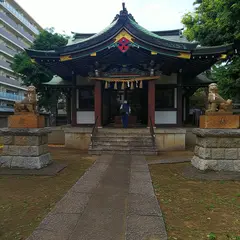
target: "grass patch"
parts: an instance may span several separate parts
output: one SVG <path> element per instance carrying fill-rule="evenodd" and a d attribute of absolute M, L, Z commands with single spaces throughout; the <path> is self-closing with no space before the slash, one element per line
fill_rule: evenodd
<path fill-rule="evenodd" d="M 185 179 L 182 175 L 184 168 L 191 163 L 183 163 L 179 164 L 165 164 L 149 165 L 155 192 L 165 217 L 166 225 L 169 237 L 169 239 L 186 240 L 191 240 L 195 239 L 200 240 L 212 239 L 223 240 L 238 240 L 240 235 L 240 198 L 239 196 L 240 182 L 234 181 L 209 181 L 191 180 Z"/>
<path fill-rule="evenodd" d="M 53 159 L 61 163 L 67 163 L 68 165 L 64 170 L 57 175 L 52 177 L 38 176 L 0 176 L 0 187 L 1 191 L 0 202 L 0 240 L 19 240 L 26 239 L 38 225 L 46 215 L 64 195 L 71 187 L 84 173 L 92 164 L 95 160 L 95 158 L 76 150 L 70 150 L 63 148 L 52 148 L 50 149 Z"/>

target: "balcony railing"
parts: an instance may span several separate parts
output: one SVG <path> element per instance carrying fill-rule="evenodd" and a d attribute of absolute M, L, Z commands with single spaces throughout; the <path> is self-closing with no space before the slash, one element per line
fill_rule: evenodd
<path fill-rule="evenodd" d="M 14 87 L 20 89 L 26 90 L 26 87 L 22 86 L 21 82 L 17 80 L 11 79 L 4 76 L 1 76 L 0 74 L 0 83 L 3 83 L 1 84 L 6 85 Z"/>
<path fill-rule="evenodd" d="M 13 70 L 11 68 L 10 63 L 7 62 L 3 60 L 0 60 L 0 69 L 2 67 L 9 70 L 9 71 L 13 72 Z"/>
<path fill-rule="evenodd" d="M 17 52 L 11 49 L 10 49 L 2 44 L 0 44 L 0 52 L 2 52 L 7 53 L 5 54 L 12 56 L 13 58 L 16 53 L 17 55 Z"/>
<path fill-rule="evenodd" d="M 16 101 L 20 101 L 24 99 L 24 96 L 11 93 L 4 92 L 0 92 L 0 98 L 1 100 Z"/>
<path fill-rule="evenodd" d="M 0 104 L 0 112 L 14 112 L 14 108 L 13 107 L 5 106 L 1 106 Z"/>
<path fill-rule="evenodd" d="M 0 2 L 1 5 L 10 12 L 24 24 L 36 34 L 40 34 L 39 33 L 38 29 L 34 26 L 23 16 L 13 7 L 8 3 L 6 2 Z"/>
<path fill-rule="evenodd" d="M 2 28 L 0 28 L 0 35 L 1 35 L 5 38 L 7 39 L 15 45 L 17 46 L 23 50 L 25 49 L 23 48 L 28 48 L 28 46 L 19 40 L 13 35 L 9 33 L 5 30 Z"/>
<path fill-rule="evenodd" d="M 20 34 L 28 40 L 28 41 L 33 42 L 34 40 L 34 38 L 28 33 L 23 29 L 16 24 L 13 20 L 6 15 L 1 12 L 0 13 L 0 19 L 1 19 L 8 24 Z"/>

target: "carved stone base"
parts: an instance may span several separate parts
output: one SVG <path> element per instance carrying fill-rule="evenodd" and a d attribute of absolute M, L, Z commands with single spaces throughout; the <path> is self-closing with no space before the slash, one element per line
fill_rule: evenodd
<path fill-rule="evenodd" d="M 194 129 L 192 133 L 196 134 L 196 144 L 194 152 L 194 156 L 191 161 L 192 165 L 198 169 L 201 170 L 227 171 L 240 172 L 240 129 Z"/>
<path fill-rule="evenodd" d="M 205 115 L 206 115 L 210 116 L 208 115 L 215 116 L 222 116 L 225 115 L 223 116 L 229 115 L 233 115 L 233 112 L 220 112 L 222 111 L 218 112 L 210 112 L 206 111 Z"/>
<path fill-rule="evenodd" d="M 44 116 L 41 116 L 36 114 L 28 113 L 23 113 L 25 114 L 21 114 L 13 115 L 9 116 L 8 121 L 8 127 L 11 128 L 44 128 L 45 126 L 45 121 Z"/>
<path fill-rule="evenodd" d="M 200 128 L 217 129 L 236 129 L 240 127 L 240 116 L 238 115 L 224 115 L 218 114 L 220 115 L 204 115 L 200 116 Z"/>
<path fill-rule="evenodd" d="M 48 150 L 48 135 L 50 132 L 47 128 L 37 129 L 14 129 L 6 128 L 4 129 L 0 129 L 0 135 L 2 135 L 4 144 L 2 157 L 1 155 L 0 160 L 0 167 L 14 168 L 33 169 L 39 169 L 51 163 L 51 156 Z"/>

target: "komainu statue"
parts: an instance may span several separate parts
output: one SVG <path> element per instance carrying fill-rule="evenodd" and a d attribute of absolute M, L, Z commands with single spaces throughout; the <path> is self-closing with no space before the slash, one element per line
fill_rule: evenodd
<path fill-rule="evenodd" d="M 36 92 L 36 88 L 34 86 L 30 86 L 27 88 L 27 92 L 24 94 L 24 98 L 23 100 L 19 102 L 15 102 L 14 108 L 14 112 L 17 113 L 27 112 L 36 114 L 37 110 L 37 103 Z"/>
<path fill-rule="evenodd" d="M 216 83 L 213 83 L 209 85 L 208 103 L 208 109 L 206 112 L 206 113 L 221 112 L 228 112 L 228 113 L 232 112 L 232 100 L 228 99 L 229 100 L 224 100 L 218 93 L 218 87 Z"/>

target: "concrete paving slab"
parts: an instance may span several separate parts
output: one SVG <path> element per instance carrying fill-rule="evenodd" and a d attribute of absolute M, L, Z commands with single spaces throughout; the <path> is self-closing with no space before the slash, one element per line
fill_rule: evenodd
<path fill-rule="evenodd" d="M 129 215 L 133 215 L 158 216 L 162 216 L 162 212 L 161 211 L 157 200 L 156 197 L 151 195 L 151 196 L 143 194 L 129 194 L 128 201 L 128 213 Z"/>
<path fill-rule="evenodd" d="M 144 156 L 134 156 L 133 154 L 132 159 L 132 165 L 146 165 L 147 164 Z"/>
<path fill-rule="evenodd" d="M 155 195 L 153 189 L 150 173 L 148 172 L 139 172 L 131 171 L 130 182 L 129 193 L 136 194 L 144 194 L 149 196 L 153 196 Z"/>
<path fill-rule="evenodd" d="M 139 240 L 165 240 L 167 235 L 164 224 L 161 211 L 155 196 L 148 167 L 144 157 L 140 157 L 128 155 L 116 155 L 114 156 L 101 156 L 85 174 L 77 182 L 57 204 L 54 208 L 41 223 L 31 236 L 26 240 L 123 240 L 121 239 L 130 240 L 134 239 Z"/>
<path fill-rule="evenodd" d="M 48 230 L 39 229 L 33 232 L 33 234 L 26 240 L 66 240 L 66 237 L 58 234 L 58 233 L 53 232 Z"/>
<path fill-rule="evenodd" d="M 79 220 L 77 225 L 69 240 L 112 240 L 123 239 L 125 232 L 124 226 L 127 203 L 127 199 L 129 183 L 130 171 L 130 164 L 131 156 L 118 156 L 114 156 L 112 161 L 109 166 L 100 184 L 93 194 L 82 216 Z"/>
<path fill-rule="evenodd" d="M 98 186 L 100 181 L 105 173 L 109 165 L 109 164 L 112 160 L 112 156 L 106 156 L 107 161 L 105 161 L 103 160 L 103 156 L 101 156 L 93 165 L 93 166 L 88 169 L 85 173 L 76 183 L 72 188 L 72 192 L 73 191 L 81 193 L 90 193 Z"/>
<path fill-rule="evenodd" d="M 153 160 L 148 162 L 148 165 L 159 164 L 169 164 L 180 163 L 191 162 L 192 157 L 188 158 L 190 157 L 185 157 L 187 158 L 173 158 L 167 159 Z"/>
<path fill-rule="evenodd" d="M 40 224 L 38 228 L 35 231 L 32 236 L 31 236 L 26 240 L 35 240 L 39 239 L 39 230 L 46 230 L 42 232 L 42 239 L 47 240 L 48 240 L 49 232 L 51 232 L 50 237 L 53 239 L 57 239 L 58 236 L 61 236 L 62 239 L 68 239 L 68 238 L 74 229 L 77 223 L 79 218 L 79 214 L 63 214 L 65 213 L 55 214 L 51 213 L 47 215 L 47 216 Z"/>
<path fill-rule="evenodd" d="M 127 217 L 127 225 L 126 240 L 167 240 L 167 236 L 165 228 L 165 225 L 162 217 L 154 216 L 146 216 L 132 215 Z"/>
<path fill-rule="evenodd" d="M 133 164 L 131 168 L 131 171 L 134 172 L 149 172 L 149 170 L 147 166 L 142 164 L 141 165 L 135 164 Z"/>
<path fill-rule="evenodd" d="M 78 214 L 82 214 L 85 208 L 88 203 L 89 199 L 91 195 L 90 194 L 82 193 L 78 193 L 74 191 L 71 190 L 58 202 L 53 210 L 53 213 L 66 213 L 71 214 L 69 213 Z"/>
<path fill-rule="evenodd" d="M 114 156 L 111 155 L 103 155 L 99 156 L 99 157 L 97 161 L 97 163 L 110 163 L 112 161 L 112 157 Z"/>

